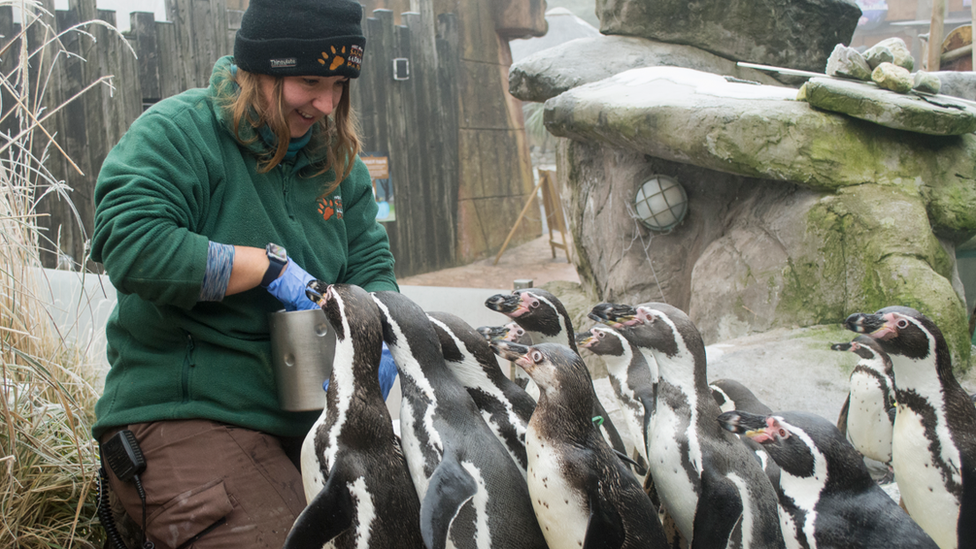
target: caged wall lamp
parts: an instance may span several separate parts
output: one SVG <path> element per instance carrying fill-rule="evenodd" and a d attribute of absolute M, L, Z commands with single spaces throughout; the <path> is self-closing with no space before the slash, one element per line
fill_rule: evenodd
<path fill-rule="evenodd" d="M 669 231 L 681 223 L 687 213 L 688 205 L 688 198 L 685 190 L 677 181 L 668 176 L 659 174 L 652 176 L 639 187 L 635 196 L 634 203 L 637 215 L 643 225 L 652 231 L 663 232 Z"/>

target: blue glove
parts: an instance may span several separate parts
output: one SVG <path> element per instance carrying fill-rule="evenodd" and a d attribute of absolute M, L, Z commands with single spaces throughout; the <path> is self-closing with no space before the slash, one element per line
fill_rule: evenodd
<path fill-rule="evenodd" d="M 398 372 L 394 361 L 385 341 L 382 346 L 382 352 L 378 375 L 382 397 L 386 400 L 394 384 Z M 323 390 L 327 391 L 330 379 L 326 379 L 323 384 Z"/>
<path fill-rule="evenodd" d="M 286 311 L 308 310 L 320 307 L 308 298 L 306 292 L 307 284 L 315 279 L 293 261 L 289 259 L 282 275 L 268 285 L 266 290 L 284 304 Z"/>

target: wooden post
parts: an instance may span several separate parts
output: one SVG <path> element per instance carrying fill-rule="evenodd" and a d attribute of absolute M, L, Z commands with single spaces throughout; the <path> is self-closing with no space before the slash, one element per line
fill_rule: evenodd
<path fill-rule="evenodd" d="M 927 70 L 930 72 L 939 70 L 944 30 L 944 21 L 946 4 L 946 0 L 933 0 L 933 6 L 932 17 L 930 26 Z"/>

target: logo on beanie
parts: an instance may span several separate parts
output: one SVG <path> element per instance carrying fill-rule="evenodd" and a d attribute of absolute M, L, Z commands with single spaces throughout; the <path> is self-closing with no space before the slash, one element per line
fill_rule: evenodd
<path fill-rule="evenodd" d="M 318 198 L 318 211 L 322 216 L 324 220 L 328 220 L 335 215 L 339 220 L 343 219 L 343 212 L 341 196 L 337 194 L 329 198 Z"/>
<path fill-rule="evenodd" d="M 346 45 L 339 48 L 330 45 L 331 52 L 321 52 L 321 58 L 317 60 L 320 64 L 328 66 L 330 71 L 334 71 L 344 64 L 353 68 L 359 70 L 362 62 L 363 48 L 357 45 L 352 45 L 348 47 L 348 52 Z"/>
<path fill-rule="evenodd" d="M 296 58 L 285 58 L 281 59 L 270 59 L 271 68 L 275 69 L 296 67 L 297 62 Z"/>

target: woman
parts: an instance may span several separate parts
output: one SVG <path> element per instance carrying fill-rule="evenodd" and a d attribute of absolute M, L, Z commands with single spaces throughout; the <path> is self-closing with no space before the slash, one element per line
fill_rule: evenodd
<path fill-rule="evenodd" d="M 92 434 L 103 444 L 121 429 L 132 430 L 148 464 L 141 478 L 147 498 L 147 534 L 157 547 L 280 547 L 295 517 L 305 504 L 296 454 L 317 413 L 290 413 L 279 408 L 271 365 L 268 314 L 284 306 L 290 310 L 315 307 L 305 295 L 305 285 L 311 278 L 359 285 L 369 291 L 398 290 L 385 229 L 374 220 L 377 209 L 366 168 L 360 160 L 349 94 L 350 79 L 359 75 L 365 39 L 361 31 L 362 6 L 353 0 L 251 0 L 236 38 L 234 56 L 216 62 L 208 89 L 193 89 L 158 103 L 136 120 L 104 162 L 95 190 L 96 216 L 91 258 L 102 262 L 120 298 L 107 326 L 109 370 Z M 133 485 L 110 475 L 111 486 L 137 523 L 142 522 L 142 503 Z"/>

